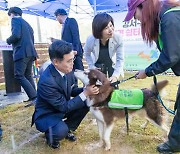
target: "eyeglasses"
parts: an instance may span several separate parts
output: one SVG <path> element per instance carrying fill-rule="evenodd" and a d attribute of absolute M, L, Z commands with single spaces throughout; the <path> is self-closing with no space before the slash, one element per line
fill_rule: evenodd
<path fill-rule="evenodd" d="M 71 64 L 75 61 L 76 57 L 74 57 L 74 58 L 67 61 L 68 64 Z"/>

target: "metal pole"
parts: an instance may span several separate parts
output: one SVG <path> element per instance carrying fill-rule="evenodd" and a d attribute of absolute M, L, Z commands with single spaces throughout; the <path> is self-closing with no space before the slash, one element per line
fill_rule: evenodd
<path fill-rule="evenodd" d="M 94 17 L 97 13 L 96 6 L 96 0 L 94 0 Z"/>

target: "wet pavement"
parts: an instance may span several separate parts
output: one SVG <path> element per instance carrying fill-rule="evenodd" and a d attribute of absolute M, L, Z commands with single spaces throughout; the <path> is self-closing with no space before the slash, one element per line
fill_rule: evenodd
<path fill-rule="evenodd" d="M 28 98 L 25 92 L 21 91 L 23 92 L 12 93 L 6 94 L 6 91 L 4 90 L 0 90 L 0 108 L 2 108 L 8 105 L 12 104 L 21 103 L 25 100 L 28 100 Z"/>

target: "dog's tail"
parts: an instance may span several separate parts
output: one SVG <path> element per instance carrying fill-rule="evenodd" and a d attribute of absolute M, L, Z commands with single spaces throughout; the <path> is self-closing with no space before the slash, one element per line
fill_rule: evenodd
<path fill-rule="evenodd" d="M 151 90 L 156 93 L 158 89 L 158 92 L 162 91 L 162 90 L 166 85 L 167 87 L 168 81 L 169 80 L 165 80 L 157 82 L 157 85 L 152 85 Z"/>

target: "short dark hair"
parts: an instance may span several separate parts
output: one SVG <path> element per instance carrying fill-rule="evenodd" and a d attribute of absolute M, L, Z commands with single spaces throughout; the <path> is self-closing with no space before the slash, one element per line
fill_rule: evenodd
<path fill-rule="evenodd" d="M 109 14 L 105 13 L 100 13 L 96 15 L 93 20 L 92 25 L 92 32 L 94 37 L 98 39 L 101 39 L 102 37 L 102 33 L 103 29 L 107 26 L 109 22 L 113 22 L 112 23 L 114 27 L 114 23 L 113 19 Z"/>
<path fill-rule="evenodd" d="M 11 7 L 8 12 L 9 17 L 10 16 L 12 12 L 16 17 L 17 15 L 22 16 L 22 10 L 18 7 Z"/>
<path fill-rule="evenodd" d="M 51 61 L 56 58 L 56 59 L 63 60 L 65 54 L 70 54 L 68 53 L 72 52 L 73 49 L 72 44 L 65 41 L 59 40 L 54 41 L 51 45 L 50 45 L 48 50 L 49 52 L 49 56 L 51 60 Z"/>
<path fill-rule="evenodd" d="M 55 14 L 56 18 L 58 15 L 67 15 L 67 12 L 63 9 L 57 9 L 54 14 Z"/>

